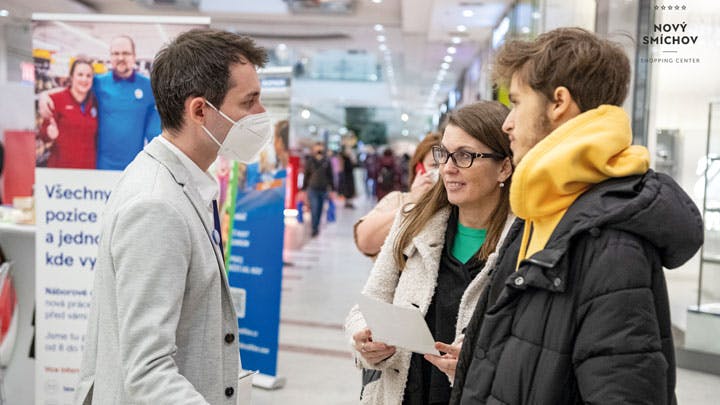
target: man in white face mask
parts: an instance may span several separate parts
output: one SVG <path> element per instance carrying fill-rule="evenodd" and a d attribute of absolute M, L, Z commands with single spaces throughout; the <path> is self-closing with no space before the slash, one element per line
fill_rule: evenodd
<path fill-rule="evenodd" d="M 245 162 L 251 162 L 271 138 L 268 116 L 260 100 L 260 84 L 256 71 L 267 59 L 265 51 L 248 38 L 222 31 L 203 29 L 183 33 L 157 54 L 153 64 L 151 82 L 163 128 L 162 135 L 150 142 L 128 167 L 109 200 L 103 220 L 91 311 L 76 403 L 89 404 L 170 403 L 177 404 L 236 404 L 239 361 L 237 320 L 226 279 L 216 202 L 219 186 L 206 170 L 219 155 Z"/>

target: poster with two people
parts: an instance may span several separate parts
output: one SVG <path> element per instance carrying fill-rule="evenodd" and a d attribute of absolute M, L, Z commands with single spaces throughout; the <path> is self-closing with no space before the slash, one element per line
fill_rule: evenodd
<path fill-rule="evenodd" d="M 84 169 L 123 170 L 148 141 L 161 133 L 161 127 L 150 83 L 149 75 L 153 58 L 162 45 L 182 32 L 192 28 L 210 24 L 208 19 L 167 18 L 149 17 L 36 15 L 33 24 L 33 57 L 35 62 L 37 115 L 36 163 L 38 167 Z"/>
<path fill-rule="evenodd" d="M 149 78 L 153 58 L 162 46 L 184 31 L 209 25 L 209 18 L 187 18 L 183 17 L 34 14 L 33 19 L 33 55 L 35 66 L 36 119 L 35 154 L 36 163 L 34 192 L 36 204 L 35 367 L 35 404 L 63 404 L 72 402 L 78 378 L 92 293 L 93 280 L 103 209 L 121 173 L 150 140 L 162 133 Z"/>

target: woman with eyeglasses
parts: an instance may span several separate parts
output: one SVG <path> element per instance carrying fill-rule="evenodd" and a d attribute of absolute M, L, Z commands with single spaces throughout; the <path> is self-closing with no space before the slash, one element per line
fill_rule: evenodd
<path fill-rule="evenodd" d="M 499 102 L 479 102 L 450 113 L 440 145 L 433 147 L 433 157 L 440 166 L 440 181 L 414 205 L 406 207 L 398 213 L 362 293 L 367 296 L 403 307 L 417 307 L 423 314 L 442 356 L 419 355 L 376 340 L 356 305 L 346 319 L 346 330 L 351 339 L 357 366 L 363 369 L 362 404 L 447 404 L 464 330 L 481 293 L 488 283 L 488 274 L 497 257 L 497 252 L 514 218 L 509 209 L 509 187 L 513 168 L 509 138 L 500 130 L 509 110 Z"/>

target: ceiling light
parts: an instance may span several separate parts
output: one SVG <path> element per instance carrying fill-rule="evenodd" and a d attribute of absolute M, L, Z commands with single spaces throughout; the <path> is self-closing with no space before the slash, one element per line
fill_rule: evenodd
<path fill-rule="evenodd" d="M 401 119 L 403 122 L 407 122 L 409 119 L 409 115 L 407 113 L 403 113 L 402 115 L 401 113 Z"/>
<path fill-rule="evenodd" d="M 343 135 L 347 133 L 348 131 L 349 130 L 345 127 L 341 127 L 340 129 L 339 127 L 338 133 L 341 135 Z"/>
<path fill-rule="evenodd" d="M 317 127 L 314 125 L 310 125 L 308 128 L 309 132 L 312 133 L 316 133 L 317 131 Z"/>
<path fill-rule="evenodd" d="M 281 44 L 278 44 L 276 48 L 279 50 L 285 50 L 287 49 L 287 45 L 283 43 L 279 43 Z"/>
<path fill-rule="evenodd" d="M 374 26 L 374 30 L 378 32 L 383 31 L 384 28 L 383 25 L 379 24 L 375 24 Z"/>
<path fill-rule="evenodd" d="M 306 120 L 309 119 L 311 114 L 309 110 L 305 109 L 301 111 L 301 117 Z"/>
<path fill-rule="evenodd" d="M 541 14 L 541 13 L 536 11 L 532 13 L 532 18 L 535 19 L 540 19 L 542 15 Z"/>
<path fill-rule="evenodd" d="M 453 57 L 449 55 L 447 55 L 444 57 L 444 61 L 448 63 L 451 63 L 453 61 Z"/>
<path fill-rule="evenodd" d="M 378 41 L 381 42 L 385 42 L 386 38 L 384 35 L 378 35 L 377 38 Z"/>
<path fill-rule="evenodd" d="M 463 41 L 462 40 L 460 37 L 454 36 L 456 37 L 452 37 L 451 42 L 454 44 L 459 44 Z"/>
<path fill-rule="evenodd" d="M 379 46 L 379 50 L 384 52 L 385 51 L 388 49 L 386 45 L 383 43 L 382 42 Z"/>
<path fill-rule="evenodd" d="M 464 25 L 458 25 L 456 28 L 458 32 L 463 32 L 467 31 L 467 27 Z"/>
<path fill-rule="evenodd" d="M 378 4 L 382 3 L 382 0 L 372 0 L 373 3 Z"/>
<path fill-rule="evenodd" d="M 529 34 L 531 30 L 530 29 L 529 27 L 525 26 L 521 28 L 521 32 L 525 34 Z"/>
<path fill-rule="evenodd" d="M 403 136 L 408 136 L 409 134 L 409 130 L 407 129 L 403 129 L 401 133 L 402 133 Z"/>
<path fill-rule="evenodd" d="M 440 86 L 439 84 L 435 83 L 432 88 L 436 91 L 439 90 Z"/>
<path fill-rule="evenodd" d="M 447 53 L 450 55 L 456 54 L 457 50 L 455 47 L 452 46 L 447 48 Z"/>
<path fill-rule="evenodd" d="M 0 17 L 8 17 L 9 15 L 9 11 L 6 9 L 0 9 Z"/>
<path fill-rule="evenodd" d="M 378 78 L 377 74 L 372 74 L 368 76 L 371 81 L 377 81 L 378 79 Z"/>
<path fill-rule="evenodd" d="M 467 9 L 465 11 L 464 9 L 462 13 L 464 17 L 473 17 L 474 15 L 474 14 L 473 10 Z"/>
<path fill-rule="evenodd" d="M 449 69 L 450 65 L 449 64 L 444 62 L 444 63 L 441 64 L 441 68 L 444 70 L 445 70 Z"/>

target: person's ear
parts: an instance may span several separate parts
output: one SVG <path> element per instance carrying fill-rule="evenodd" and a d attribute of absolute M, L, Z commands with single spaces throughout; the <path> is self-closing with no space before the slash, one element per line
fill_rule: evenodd
<path fill-rule="evenodd" d="M 513 170 L 512 159 L 509 157 L 507 157 L 503 160 L 498 177 L 498 182 L 504 182 L 508 180 L 512 174 Z"/>
<path fill-rule="evenodd" d="M 193 97 L 187 99 L 185 103 L 185 107 L 186 115 L 190 121 L 198 125 L 205 125 L 206 119 L 206 108 L 208 108 L 205 102 L 205 99 L 201 97 Z"/>
<path fill-rule="evenodd" d="M 563 86 L 558 86 L 553 93 L 553 99 L 549 104 L 548 118 L 554 129 L 566 121 L 580 114 L 580 109 L 567 88 Z"/>

